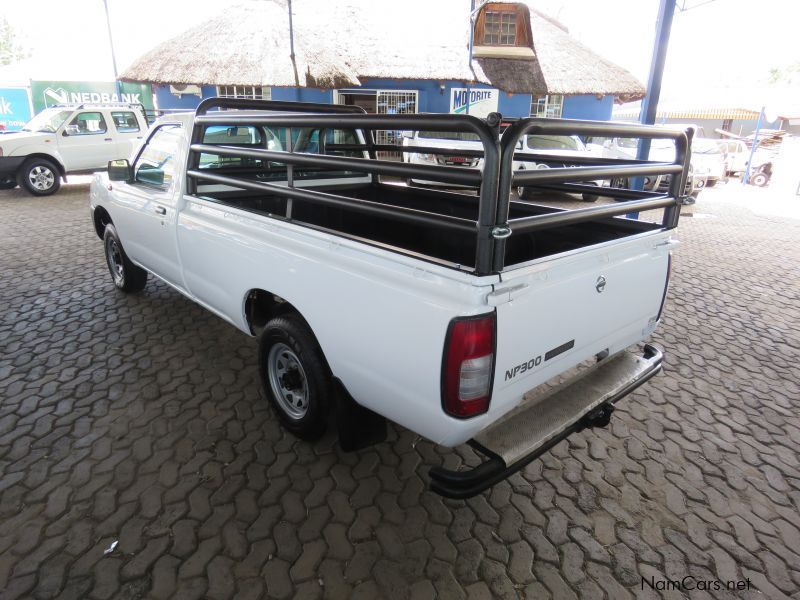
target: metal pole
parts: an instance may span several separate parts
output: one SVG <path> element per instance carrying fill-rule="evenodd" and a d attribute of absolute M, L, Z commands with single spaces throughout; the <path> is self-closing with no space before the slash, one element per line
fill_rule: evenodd
<path fill-rule="evenodd" d="M 117 100 L 122 101 L 121 92 L 121 86 L 118 77 L 117 62 L 116 62 L 113 39 L 107 0 L 103 0 L 108 34 L 110 45 L 110 49 L 115 83 L 117 94 Z"/>
<path fill-rule="evenodd" d="M 758 143 L 758 139 L 765 111 L 765 107 L 763 105 L 758 117 L 755 131 L 753 143 L 747 163 L 743 179 L 742 180 L 742 186 L 749 183 L 752 162 Z"/>
<path fill-rule="evenodd" d="M 639 120 L 641 124 L 654 125 L 660 96 L 664 69 L 676 0 L 660 0 L 653 51 L 648 79 L 646 95 L 642 102 Z M 640 138 L 636 158 L 640 160 L 647 160 L 650 152 L 651 142 L 650 138 Z M 643 190 L 644 180 L 641 176 L 632 179 L 632 190 Z M 628 218 L 638 218 L 638 213 L 629 213 Z"/>

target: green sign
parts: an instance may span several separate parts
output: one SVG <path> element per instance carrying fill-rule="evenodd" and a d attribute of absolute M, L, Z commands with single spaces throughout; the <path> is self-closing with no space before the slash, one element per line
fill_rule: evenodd
<path fill-rule="evenodd" d="M 122 82 L 118 93 L 116 82 L 86 82 L 64 81 L 31 81 L 31 90 L 34 112 L 38 113 L 45 108 L 60 104 L 118 102 L 143 104 L 146 109 L 154 109 L 152 91 L 150 84 L 142 84 Z"/>

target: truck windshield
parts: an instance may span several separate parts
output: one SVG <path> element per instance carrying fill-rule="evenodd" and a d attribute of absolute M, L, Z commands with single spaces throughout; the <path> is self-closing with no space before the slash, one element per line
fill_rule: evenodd
<path fill-rule="evenodd" d="M 717 142 L 713 140 L 701 139 L 694 139 L 692 145 L 692 152 L 698 154 L 721 154 L 722 152 Z"/>
<path fill-rule="evenodd" d="M 440 131 L 419 131 L 418 138 L 464 141 L 480 141 L 478 135 L 470 132 Z"/>
<path fill-rule="evenodd" d="M 569 136 L 555 136 L 533 135 L 528 135 L 526 138 L 526 144 L 528 148 L 533 149 L 577 150 L 581 150 L 579 141 L 573 137 Z"/>
<path fill-rule="evenodd" d="M 54 133 L 66 120 L 72 114 L 73 110 L 47 109 L 37 115 L 22 128 L 22 131 L 45 132 Z"/>

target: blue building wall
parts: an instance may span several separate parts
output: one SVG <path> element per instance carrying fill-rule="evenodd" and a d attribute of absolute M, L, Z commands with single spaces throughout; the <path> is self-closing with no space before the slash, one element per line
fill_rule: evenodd
<path fill-rule="evenodd" d="M 447 113 L 450 108 L 451 89 L 468 87 L 461 81 L 417 80 L 363 79 L 361 89 L 404 90 L 414 90 L 418 92 L 418 112 L 437 113 Z M 581 95 L 579 96 L 565 96 L 562 113 L 563 118 L 603 120 L 610 120 L 613 108 L 613 96 L 607 95 L 598 100 L 595 95 Z M 333 91 L 311 88 L 272 87 L 272 96 L 273 100 L 282 100 L 327 103 L 333 102 Z M 529 94 L 513 94 L 501 91 L 498 103 L 498 111 L 505 117 L 529 117 L 531 97 Z M 194 95 L 184 95 L 179 97 L 171 93 L 168 85 L 158 85 L 153 87 L 159 109 L 194 109 L 201 99 Z M 204 85 L 202 89 L 203 98 L 216 95 L 216 86 Z M 469 86 L 474 89 L 488 89 L 492 87 L 485 84 L 474 84 Z"/>
<path fill-rule="evenodd" d="M 452 88 L 465 88 L 466 84 L 456 81 L 444 81 L 444 91 L 440 87 L 442 82 L 434 80 L 409 80 L 365 79 L 360 87 L 364 89 L 407 90 L 418 91 L 418 112 L 448 113 Z M 329 103 L 333 102 L 333 91 L 311 88 L 272 87 L 272 99 L 277 100 Z M 179 97 L 171 93 L 168 85 L 156 85 L 154 89 L 157 105 L 161 109 L 194 109 L 202 99 L 194 95 L 184 95 Z M 497 109 L 506 117 L 526 117 L 529 113 L 531 97 L 525 94 L 511 94 L 501 91 Z M 216 95 L 216 86 L 205 85 L 201 87 L 203 98 Z M 475 84 L 469 87 L 476 89 L 490 89 L 491 85 Z"/>
<path fill-rule="evenodd" d="M 598 100 L 596 95 L 577 95 L 575 96 L 565 96 L 562 109 L 562 118 L 592 120 L 610 120 L 613 108 L 613 96 L 607 94 Z"/>
<path fill-rule="evenodd" d="M 418 112 L 442 113 L 448 113 L 450 107 L 451 89 L 456 88 L 464 88 L 468 85 L 461 81 L 417 80 L 367 79 L 362 79 L 362 87 L 368 89 L 407 90 L 418 90 Z M 530 109 L 531 96 L 526 94 L 512 94 L 501 91 L 498 103 L 498 111 L 506 117 L 528 117 Z M 468 87 L 475 89 L 491 89 L 492 86 L 484 84 L 472 84 Z"/>
<path fill-rule="evenodd" d="M 202 99 L 193 94 L 185 94 L 178 96 L 171 93 L 169 85 L 154 85 L 153 87 L 156 100 L 156 106 L 160 109 L 195 109 Z M 216 86 L 210 85 L 203 85 L 201 88 L 203 98 L 216 96 Z"/>
<path fill-rule="evenodd" d="M 293 88 L 273 87 L 271 94 L 272 100 L 310 102 L 321 103 L 333 103 L 333 94 L 332 90 L 325 90 L 314 88 Z"/>

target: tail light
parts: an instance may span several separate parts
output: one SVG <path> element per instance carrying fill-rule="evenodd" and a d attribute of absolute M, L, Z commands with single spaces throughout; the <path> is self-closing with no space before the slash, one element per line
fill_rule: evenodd
<path fill-rule="evenodd" d="M 468 418 L 487 412 L 491 396 L 495 357 L 496 314 L 494 312 L 476 317 L 457 318 L 451 321 L 445 342 L 442 379 L 442 402 L 444 411 L 451 416 L 458 418 Z"/>

